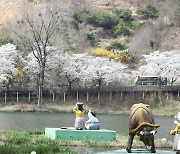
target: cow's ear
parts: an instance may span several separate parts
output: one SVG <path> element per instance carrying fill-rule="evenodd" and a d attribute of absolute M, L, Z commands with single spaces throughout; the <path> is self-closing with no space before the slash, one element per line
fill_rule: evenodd
<path fill-rule="evenodd" d="M 155 130 L 150 131 L 151 134 L 155 135 L 157 131 Z"/>
<path fill-rule="evenodd" d="M 144 135 L 144 131 L 142 131 L 138 132 L 142 135 Z"/>

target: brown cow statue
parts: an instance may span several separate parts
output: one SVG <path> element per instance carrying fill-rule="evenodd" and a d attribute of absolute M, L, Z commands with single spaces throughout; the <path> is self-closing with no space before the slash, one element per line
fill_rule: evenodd
<path fill-rule="evenodd" d="M 155 153 L 156 152 L 154 142 L 154 134 L 156 133 L 156 129 L 161 126 L 157 125 L 159 124 L 155 124 L 154 117 L 150 108 L 149 105 L 140 103 L 139 104 L 135 104 L 131 107 L 130 111 L 129 124 L 129 138 L 128 142 L 127 149 L 126 149 L 128 153 L 131 153 L 131 149 L 133 141 L 135 135 L 138 135 L 140 140 L 141 141 L 142 141 L 147 149 L 151 150 L 151 153 Z"/>

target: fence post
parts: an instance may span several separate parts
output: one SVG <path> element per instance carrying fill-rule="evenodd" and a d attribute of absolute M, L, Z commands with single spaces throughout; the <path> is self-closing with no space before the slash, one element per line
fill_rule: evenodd
<path fill-rule="evenodd" d="M 29 91 L 28 102 L 30 102 L 31 98 L 31 93 Z"/>
<path fill-rule="evenodd" d="M 7 92 L 5 92 L 5 98 L 4 101 L 6 105 L 7 99 Z"/>
<path fill-rule="evenodd" d="M 79 93 L 77 91 L 77 102 L 79 99 Z"/>
<path fill-rule="evenodd" d="M 98 92 L 98 102 L 100 99 L 100 92 Z"/>
<path fill-rule="evenodd" d="M 89 100 L 89 92 L 87 92 L 87 103 Z"/>
<path fill-rule="evenodd" d="M 110 102 L 112 99 L 112 92 L 110 92 Z"/>
<path fill-rule="evenodd" d="M 157 96 L 157 92 L 155 90 L 154 94 L 155 98 Z"/>
<path fill-rule="evenodd" d="M 121 90 L 121 100 L 123 100 L 123 94 Z"/>
<path fill-rule="evenodd" d="M 133 98 L 131 99 L 135 100 L 135 92 L 133 90 L 132 95 Z"/>
<path fill-rule="evenodd" d="M 55 99 L 55 95 L 53 91 L 52 95 L 53 93 L 53 103 Z"/>
<path fill-rule="evenodd" d="M 63 98 L 64 102 L 66 102 L 66 93 L 64 93 L 64 97 Z"/>
<path fill-rule="evenodd" d="M 166 96 L 167 94 L 166 99 L 169 100 L 169 93 L 167 91 Z"/>
<path fill-rule="evenodd" d="M 145 92 L 143 90 L 143 97 L 142 95 L 144 101 L 145 97 Z"/>
<path fill-rule="evenodd" d="M 17 104 L 19 102 L 18 98 L 18 94 L 19 94 L 17 91 Z"/>

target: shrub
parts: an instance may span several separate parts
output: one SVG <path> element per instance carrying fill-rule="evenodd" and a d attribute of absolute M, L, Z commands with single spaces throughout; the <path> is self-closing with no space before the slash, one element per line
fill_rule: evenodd
<path fill-rule="evenodd" d="M 149 4 L 145 7 L 147 8 L 139 9 L 138 9 L 136 13 L 140 15 L 142 15 L 142 17 L 146 19 L 151 18 L 157 18 L 159 14 L 159 11 L 151 4 Z"/>
<path fill-rule="evenodd" d="M 125 21 L 131 21 L 132 19 L 132 12 L 130 10 L 120 9 L 115 9 L 111 12 L 113 13 L 119 18 L 123 19 Z"/>
<path fill-rule="evenodd" d="M 106 49 L 110 51 L 111 50 L 115 51 L 113 50 L 115 49 L 124 50 L 125 48 L 125 44 L 121 43 L 117 41 L 114 41 L 110 43 L 111 44 L 107 46 Z"/>
<path fill-rule="evenodd" d="M 2 46 L 2 45 L 10 43 L 13 44 L 14 41 L 10 38 L 1 38 L 0 41 L 0 46 Z"/>
<path fill-rule="evenodd" d="M 115 26 L 112 33 L 114 37 L 118 37 L 116 36 L 121 35 L 127 36 L 131 35 L 131 30 L 128 24 L 129 23 L 127 23 L 123 21 L 119 22 L 120 23 L 116 26 Z"/>
<path fill-rule="evenodd" d="M 117 17 L 114 15 L 109 13 L 103 12 L 94 12 L 96 13 L 92 13 L 90 17 L 89 15 L 88 21 L 89 23 L 94 25 L 98 27 L 102 27 L 106 29 L 110 29 L 116 25 L 117 25 L 119 21 Z"/>
<path fill-rule="evenodd" d="M 132 29 L 137 30 L 148 25 L 148 23 L 146 22 L 132 21 L 131 25 Z"/>
<path fill-rule="evenodd" d="M 89 15 L 89 11 L 88 11 L 84 9 L 80 9 L 82 10 L 78 10 L 74 12 L 73 16 L 72 16 L 75 21 L 79 23 L 81 23 L 86 20 Z"/>
<path fill-rule="evenodd" d="M 178 25 L 179 27 L 180 25 L 180 3 L 179 6 L 175 11 L 175 21 Z"/>
<path fill-rule="evenodd" d="M 118 53 L 114 53 L 105 49 L 99 48 L 98 48 L 94 50 L 91 50 L 91 54 L 92 53 L 98 56 L 105 56 L 109 58 L 111 58 L 117 60 L 119 59 L 119 54 Z"/>
<path fill-rule="evenodd" d="M 131 63 L 133 60 L 134 59 L 132 54 L 128 52 L 123 52 L 121 53 L 120 54 L 120 61 L 123 63 Z"/>
<path fill-rule="evenodd" d="M 87 35 L 87 39 L 90 43 L 91 46 L 93 46 L 98 42 L 98 38 L 97 35 L 92 32 L 88 32 Z"/>
<path fill-rule="evenodd" d="M 70 22 L 70 23 L 75 30 L 80 30 L 79 22 L 78 22 L 74 20 Z"/>

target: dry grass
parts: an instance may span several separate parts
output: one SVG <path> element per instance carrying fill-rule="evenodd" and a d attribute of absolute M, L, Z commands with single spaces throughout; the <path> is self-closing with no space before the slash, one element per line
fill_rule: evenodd
<path fill-rule="evenodd" d="M 178 112 L 180 111 L 180 104 L 179 106 L 180 101 L 178 100 L 171 100 L 165 104 L 162 104 L 162 105 L 158 107 L 153 109 L 153 113 L 156 115 L 165 116 L 175 116 L 177 113 Z"/>
<path fill-rule="evenodd" d="M 37 103 L 33 102 L 29 103 L 25 102 L 27 103 L 15 103 L 9 104 L 11 103 L 3 104 L 2 104 L 0 108 L 0 112 L 6 111 L 11 112 L 53 112 L 72 112 L 72 109 L 75 105 L 75 103 L 73 102 L 59 103 L 45 103 L 39 107 L 38 108 Z M 88 103 L 90 104 L 84 104 L 84 107 L 87 111 L 92 108 L 95 108 L 96 112 L 99 113 L 118 114 L 129 114 L 129 108 L 127 107 L 121 107 L 121 105 L 119 105 L 111 104 L 111 106 L 108 104 L 101 104 L 95 103 L 97 104 Z M 175 116 L 180 109 L 180 104 L 179 106 L 180 101 L 176 100 L 171 100 L 171 101 L 164 105 L 161 105 L 156 108 L 153 108 L 153 111 L 154 115 L 165 116 Z"/>

